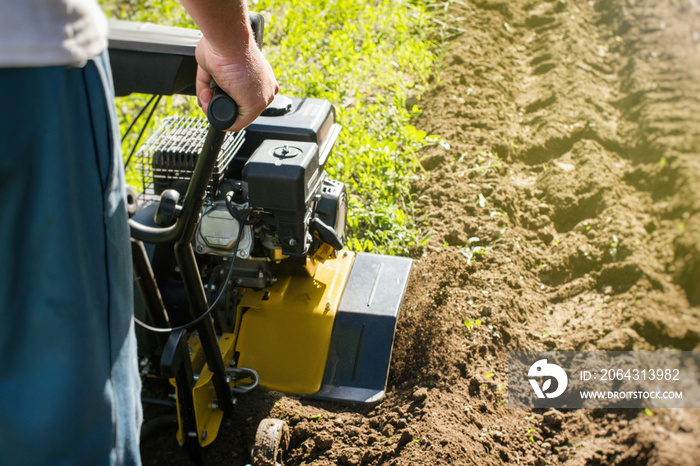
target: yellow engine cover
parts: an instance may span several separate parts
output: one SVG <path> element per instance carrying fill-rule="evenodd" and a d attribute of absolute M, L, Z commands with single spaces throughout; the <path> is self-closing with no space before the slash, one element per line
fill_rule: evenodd
<path fill-rule="evenodd" d="M 251 368 L 257 371 L 260 377 L 260 385 L 266 388 L 294 394 L 313 394 L 319 390 L 323 380 L 336 312 L 354 259 L 354 252 L 340 251 L 337 258 L 327 260 L 319 265 L 313 277 L 283 276 L 272 286 L 262 291 L 246 290 L 239 306 L 244 309 L 236 350 L 239 354 L 238 366 Z"/>

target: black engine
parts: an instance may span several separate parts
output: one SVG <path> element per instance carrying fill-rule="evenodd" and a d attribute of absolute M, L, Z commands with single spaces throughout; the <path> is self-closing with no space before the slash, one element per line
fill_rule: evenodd
<path fill-rule="evenodd" d="M 195 250 L 203 263 L 220 263 L 236 254 L 234 274 L 238 286 L 264 288 L 274 283 L 280 266 L 286 272 L 305 268 L 307 258 L 314 256 L 324 244 L 335 250 L 342 249 L 347 207 L 345 184 L 330 179 L 324 169 L 340 129 L 335 120 L 334 110 L 328 101 L 317 99 L 301 99 L 278 96 L 259 118 L 242 133 L 228 135 L 218 159 L 195 235 Z M 205 121 L 186 119 L 167 119 L 141 148 L 137 157 L 144 179 L 141 207 L 137 215 L 138 222 L 167 226 L 177 217 L 180 197 L 184 195 L 203 141 Z"/>

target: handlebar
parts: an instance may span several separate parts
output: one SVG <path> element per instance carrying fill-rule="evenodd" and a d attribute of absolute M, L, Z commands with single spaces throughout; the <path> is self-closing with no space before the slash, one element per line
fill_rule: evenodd
<path fill-rule="evenodd" d="M 210 86 L 215 92 L 209 104 L 207 114 L 207 118 L 211 126 L 220 131 L 224 131 L 232 126 L 237 118 L 238 110 L 236 102 L 221 89 L 216 84 L 212 78 Z"/>

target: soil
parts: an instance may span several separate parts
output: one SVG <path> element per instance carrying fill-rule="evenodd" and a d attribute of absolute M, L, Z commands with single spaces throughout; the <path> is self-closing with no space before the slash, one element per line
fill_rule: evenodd
<path fill-rule="evenodd" d="M 245 464 L 250 461 L 249 444 L 261 419 L 270 417 L 287 420 L 292 435 L 284 464 L 346 465 L 525 464 L 620 464 L 691 465 L 700 462 L 700 409 L 656 409 L 533 410 L 508 408 L 506 388 L 508 350 L 700 350 L 700 4 L 695 0 L 606 0 L 585 2 L 533 0 L 453 0 L 445 14 L 444 64 L 418 103 L 423 112 L 413 124 L 442 140 L 420 154 L 424 172 L 413 186 L 420 203 L 420 226 L 431 234 L 426 244 L 412 251 L 416 261 L 399 320 L 387 393 L 377 406 L 359 406 L 317 402 L 261 391 L 245 397 L 204 456 L 209 464 Z M 143 443 L 144 464 L 187 464 L 186 454 L 177 448 L 172 429 Z"/>

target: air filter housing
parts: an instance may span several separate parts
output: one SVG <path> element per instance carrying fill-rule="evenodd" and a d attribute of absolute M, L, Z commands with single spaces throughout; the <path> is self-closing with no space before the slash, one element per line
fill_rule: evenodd
<path fill-rule="evenodd" d="M 208 127 L 206 120 L 202 118 L 180 117 L 165 118 L 159 127 L 142 146 L 136 156 L 137 168 L 141 170 L 144 195 L 159 195 L 164 189 L 174 189 L 184 195 L 196 163 L 203 146 Z M 231 161 L 243 144 L 245 131 L 238 133 L 227 133 L 216 163 L 209 187 L 209 195 L 214 194 Z"/>

